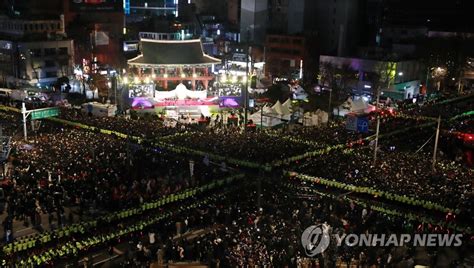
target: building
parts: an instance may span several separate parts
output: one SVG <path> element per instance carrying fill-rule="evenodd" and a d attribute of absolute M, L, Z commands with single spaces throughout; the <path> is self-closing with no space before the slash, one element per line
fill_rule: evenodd
<path fill-rule="evenodd" d="M 18 66 L 18 79 L 20 84 L 27 83 L 31 85 L 46 86 L 52 85 L 60 77 L 68 76 L 72 75 L 73 70 L 74 48 L 73 40 L 69 40 L 49 40 L 43 41 L 21 42 L 17 43 L 18 54 L 20 60 Z"/>
<path fill-rule="evenodd" d="M 19 41 L 0 41 L 1 48 L 0 49 L 0 82 L 5 86 L 19 86 L 23 85 L 42 86 L 50 86 L 55 83 L 59 77 L 68 76 L 72 75 L 74 52 L 72 40 L 66 39 L 64 40 Z"/>
<path fill-rule="evenodd" d="M 13 38 L 22 38 L 33 35 L 55 34 L 59 34 L 64 35 L 65 31 L 64 16 L 53 16 L 43 17 L 36 19 L 12 18 L 4 15 L 0 15 L 0 34 L 8 35 Z"/>
<path fill-rule="evenodd" d="M 268 15 L 268 31 L 273 34 L 299 34 L 303 32 L 304 28 L 304 18 L 305 8 L 307 0 L 269 0 Z"/>
<path fill-rule="evenodd" d="M 300 36 L 280 35 L 267 35 L 265 45 L 265 76 L 274 78 L 302 79 L 303 75 L 303 66 L 306 55 L 305 42 L 305 38 Z"/>
<path fill-rule="evenodd" d="M 351 73 L 350 76 L 353 77 L 347 84 L 354 94 L 359 95 L 371 95 L 375 94 L 377 85 L 379 85 L 384 95 L 395 99 L 402 99 L 411 98 L 419 94 L 420 84 L 426 76 L 426 70 L 421 62 L 416 60 L 398 60 L 394 61 L 358 58 L 351 58 L 320 55 L 320 73 L 323 74 L 326 72 L 325 68 L 335 67 L 335 69 L 344 70 Z M 328 79 L 321 78 L 320 84 L 325 87 L 331 86 L 326 82 Z"/>
<path fill-rule="evenodd" d="M 359 34 L 361 27 L 360 16 L 361 10 L 361 0 L 337 0 L 333 1 L 308 1 L 305 10 L 305 31 L 314 31 L 317 33 L 321 54 L 326 55 L 332 55 L 345 56 L 353 54 L 359 43 Z"/>
<path fill-rule="evenodd" d="M 14 42 L 6 40 L 0 40 L 0 87 L 8 87 L 8 85 L 14 84 L 15 80 L 18 75 L 18 59 L 16 45 Z"/>
<path fill-rule="evenodd" d="M 32 18 L 27 19 L 19 17 L 0 16 L 0 35 L 4 36 L 0 44 L 0 81 L 3 85 L 12 86 L 18 86 L 26 84 L 32 85 L 47 86 L 55 83 L 58 77 L 67 76 L 72 74 L 73 61 L 74 57 L 73 40 L 65 38 L 65 27 L 64 16 L 46 16 L 32 15 Z"/>
<path fill-rule="evenodd" d="M 240 7 L 241 1 L 239 0 L 228 0 L 227 3 L 227 21 L 230 25 L 230 26 L 234 28 L 239 26 L 240 22 Z"/>
<path fill-rule="evenodd" d="M 249 42 L 257 44 L 263 44 L 265 40 L 265 35 L 267 28 L 267 19 L 268 15 L 267 13 L 268 9 L 267 0 L 241 0 L 240 28 L 240 36 L 242 42 Z"/>
<path fill-rule="evenodd" d="M 64 8 L 66 31 L 69 37 L 75 40 L 75 63 L 85 63 L 84 70 L 94 71 L 101 67 L 114 68 L 120 68 L 125 67 L 125 60 L 123 56 L 123 36 L 126 31 L 124 9 L 122 1 L 107 0 L 100 3 L 82 2 L 64 0 Z"/>
<path fill-rule="evenodd" d="M 173 16 L 178 17 L 179 13 L 179 9 L 178 0 L 124 0 L 124 6 L 129 7 L 124 9 L 126 14 L 133 20 L 140 20 L 147 16 Z"/>
<path fill-rule="evenodd" d="M 128 67 L 138 80 L 144 80 L 155 81 L 162 89 L 167 89 L 181 83 L 186 85 L 193 89 L 200 88 L 207 89 L 210 81 L 215 77 L 209 72 L 212 65 L 222 63 L 219 59 L 214 58 L 204 54 L 200 39 L 190 40 L 173 41 L 142 39 L 140 42 L 141 54 L 133 59 L 128 60 Z"/>

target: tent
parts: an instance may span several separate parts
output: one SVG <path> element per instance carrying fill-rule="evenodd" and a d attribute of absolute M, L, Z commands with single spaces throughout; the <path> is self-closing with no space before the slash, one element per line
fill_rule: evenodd
<path fill-rule="evenodd" d="M 346 101 L 339 106 L 333 109 L 333 113 L 334 115 L 343 116 L 347 115 L 348 113 L 352 113 L 359 114 L 368 113 L 374 110 L 376 108 L 367 102 L 362 99 L 353 100 L 349 97 Z"/>
<path fill-rule="evenodd" d="M 319 109 L 315 112 L 308 112 L 304 114 L 304 120 L 300 118 L 300 122 L 305 126 L 319 126 L 322 124 L 326 124 L 328 121 L 328 113 Z"/>
<path fill-rule="evenodd" d="M 249 119 L 251 119 L 252 120 L 254 124 L 265 127 L 272 127 L 280 124 L 283 123 L 279 116 L 272 108 L 273 107 L 264 106 L 264 107 L 260 109 L 264 109 L 262 114 L 262 110 L 260 110 L 251 115 L 250 115 Z"/>
<path fill-rule="evenodd" d="M 271 108 L 278 116 L 285 120 L 289 120 L 291 116 L 291 111 L 289 107 L 288 109 L 289 101 L 291 100 L 287 99 L 289 100 L 285 101 L 285 105 L 282 105 L 278 100 Z"/>
<path fill-rule="evenodd" d="M 291 116 L 291 101 L 289 99 L 282 104 L 278 100 L 272 107 L 266 106 L 263 107 L 263 114 L 261 109 L 248 117 L 257 125 L 260 125 L 266 127 L 272 127 L 281 124 L 290 120 Z"/>
<path fill-rule="evenodd" d="M 292 107 L 292 103 L 290 99 L 287 99 L 282 105 L 283 112 L 284 114 L 288 114 L 291 113 Z"/>

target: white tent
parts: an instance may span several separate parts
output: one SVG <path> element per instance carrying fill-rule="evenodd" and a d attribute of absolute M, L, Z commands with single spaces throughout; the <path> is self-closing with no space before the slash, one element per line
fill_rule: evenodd
<path fill-rule="evenodd" d="M 363 99 L 359 98 L 359 99 L 352 101 L 351 110 L 351 112 L 358 113 L 362 113 L 367 109 L 368 105 Z"/>
<path fill-rule="evenodd" d="M 283 115 L 283 108 L 281 103 L 279 102 L 281 101 L 278 101 L 270 108 L 279 115 Z"/>
<path fill-rule="evenodd" d="M 207 91 L 194 91 L 188 90 L 184 84 L 180 83 L 174 90 L 168 91 L 156 91 L 155 94 L 155 99 L 157 100 L 170 99 L 174 99 L 183 100 L 187 98 L 194 99 L 206 99 L 207 97 Z"/>
<path fill-rule="evenodd" d="M 349 97 L 344 103 L 339 106 L 334 108 L 333 110 L 333 114 L 335 115 L 344 116 L 348 114 L 349 113 L 354 113 L 359 114 L 368 113 L 374 110 L 374 107 L 362 99 L 353 100 Z"/>
<path fill-rule="evenodd" d="M 283 122 L 280 118 L 279 114 L 276 113 L 271 107 L 265 106 L 263 108 L 263 112 L 262 114 L 262 110 L 256 112 L 249 117 L 253 122 L 254 124 L 259 125 L 265 127 L 272 127 L 280 124 Z"/>
<path fill-rule="evenodd" d="M 304 115 L 304 122 L 301 118 L 300 120 L 301 124 L 302 122 L 304 126 L 318 126 L 322 124 L 326 124 L 328 121 L 328 113 L 318 109 L 316 112 L 306 113 Z"/>
<path fill-rule="evenodd" d="M 283 114 L 290 114 L 292 109 L 291 99 L 287 99 L 282 105 Z"/>
<path fill-rule="evenodd" d="M 248 117 L 257 125 L 262 125 L 265 127 L 272 127 L 280 124 L 285 121 L 289 121 L 291 117 L 291 100 L 288 99 L 283 105 L 278 100 L 272 107 L 266 106 L 263 107 L 263 114 L 261 110 L 256 112 Z"/>

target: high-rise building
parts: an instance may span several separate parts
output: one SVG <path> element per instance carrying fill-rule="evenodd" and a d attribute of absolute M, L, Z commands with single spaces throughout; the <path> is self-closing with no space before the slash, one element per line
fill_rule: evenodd
<path fill-rule="evenodd" d="M 126 5 L 130 4 L 129 5 L 129 16 L 139 18 L 141 17 L 148 16 L 179 16 L 179 9 L 178 0 L 124 0 Z"/>
<path fill-rule="evenodd" d="M 277 34 L 293 34 L 302 33 L 304 28 L 304 12 L 306 3 L 309 0 L 269 0 L 268 17 L 268 28 L 269 32 Z"/>
<path fill-rule="evenodd" d="M 364 0 L 334 0 L 332 1 L 307 1 L 308 4 L 305 8 L 305 30 L 317 33 L 320 49 L 322 54 L 327 54 L 343 56 L 353 53 L 359 44 L 360 20 L 361 5 Z"/>
<path fill-rule="evenodd" d="M 102 66 L 114 68 L 119 68 L 125 66 L 125 61 L 122 55 L 123 39 L 123 35 L 126 30 L 123 0 L 103 0 L 100 4 L 70 0 L 64 0 L 64 9 L 66 25 L 66 31 L 69 37 L 75 39 L 75 60 L 76 64 L 80 63 L 88 65 L 90 70 L 94 70 Z"/>
<path fill-rule="evenodd" d="M 227 3 L 227 20 L 231 26 L 238 26 L 240 22 L 240 0 L 228 0 Z"/>
<path fill-rule="evenodd" d="M 306 55 L 305 38 L 300 36 L 282 35 L 267 35 L 265 47 L 265 74 L 267 77 L 278 78 L 301 79 L 303 75 L 303 66 Z"/>
<path fill-rule="evenodd" d="M 267 0 L 242 0 L 241 3 L 240 31 L 241 41 L 246 42 L 248 41 L 254 43 L 259 44 L 263 44 L 265 39 L 265 35 L 267 28 L 268 6 Z"/>

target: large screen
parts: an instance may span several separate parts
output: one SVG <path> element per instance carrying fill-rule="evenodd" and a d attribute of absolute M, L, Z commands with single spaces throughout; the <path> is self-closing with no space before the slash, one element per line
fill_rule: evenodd
<path fill-rule="evenodd" d="M 241 98 L 239 97 L 220 97 L 219 100 L 219 107 L 222 108 L 239 108 L 241 105 L 240 106 Z"/>
<path fill-rule="evenodd" d="M 75 12 L 84 11 L 122 11 L 123 9 L 123 0 L 71 0 L 70 4 L 71 10 L 72 11 L 77 11 Z"/>

